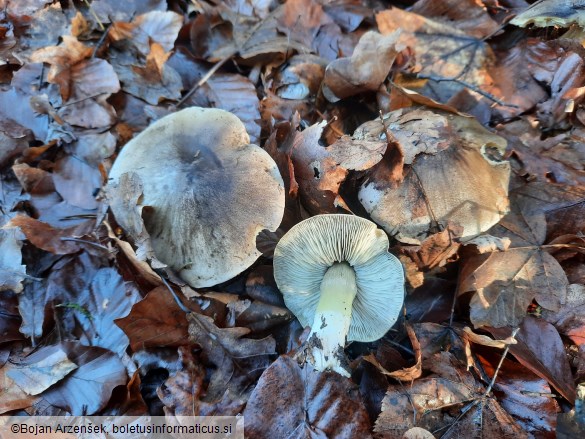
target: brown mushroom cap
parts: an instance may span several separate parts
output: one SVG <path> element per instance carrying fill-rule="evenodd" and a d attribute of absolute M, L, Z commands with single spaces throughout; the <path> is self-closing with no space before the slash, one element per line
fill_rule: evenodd
<path fill-rule="evenodd" d="M 110 172 L 110 184 L 116 184 L 124 173 L 136 173 L 143 184 L 142 206 L 150 206 L 143 218 L 157 258 L 178 272 L 185 281 L 195 287 L 207 287 L 230 279 L 250 266 L 261 254 L 256 248 L 256 235 L 265 228 L 273 232 L 280 224 L 284 210 L 284 185 L 276 165 L 270 156 L 258 146 L 249 144 L 249 137 L 242 122 L 234 115 L 224 110 L 191 107 L 169 115 L 157 121 L 129 142 L 122 150 Z M 124 213 L 113 210 L 115 217 Z"/>
<path fill-rule="evenodd" d="M 394 120 L 387 127 L 400 144 L 404 155 L 404 179 L 397 188 L 372 176 L 360 188 L 358 198 L 373 220 L 402 242 L 417 243 L 423 240 L 431 233 L 435 221 L 444 227 L 450 221 L 463 227 L 462 238 L 470 238 L 484 232 L 499 221 L 509 208 L 508 187 L 510 168 L 508 161 L 498 161 L 496 155 L 503 155 L 506 148 L 506 140 L 486 130 L 475 119 L 451 114 L 437 110 L 431 111 L 411 108 L 390 113 L 389 118 Z"/>

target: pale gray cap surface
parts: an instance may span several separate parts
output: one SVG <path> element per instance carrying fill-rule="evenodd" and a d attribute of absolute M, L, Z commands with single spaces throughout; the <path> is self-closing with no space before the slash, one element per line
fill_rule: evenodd
<path fill-rule="evenodd" d="M 312 326 L 316 308 L 320 297 L 320 285 L 326 270 L 336 262 L 347 262 L 352 266 L 356 273 L 357 292 L 352 308 L 352 317 L 346 341 L 373 341 L 382 337 L 396 321 L 404 301 L 404 274 L 402 266 L 398 259 L 388 252 L 389 243 L 387 235 L 372 222 L 358 216 L 333 214 L 314 216 L 294 226 L 277 244 L 274 255 L 274 274 L 276 282 L 283 295 L 287 307 L 293 312 L 304 327 Z"/>
<path fill-rule="evenodd" d="M 178 272 L 183 279 L 194 287 L 207 287 L 229 280 L 249 267 L 261 254 L 256 248 L 256 235 L 265 228 L 273 232 L 280 224 L 284 211 L 284 185 L 276 164 L 268 154 L 258 146 L 249 144 L 249 137 L 243 124 L 234 114 L 218 109 L 191 107 L 169 115 L 157 121 L 125 145 L 110 171 L 110 184 L 116 184 L 124 173 L 137 173 L 143 185 L 142 205 L 151 207 L 143 218 L 157 258 Z M 114 211 L 114 217 L 123 213 Z"/>

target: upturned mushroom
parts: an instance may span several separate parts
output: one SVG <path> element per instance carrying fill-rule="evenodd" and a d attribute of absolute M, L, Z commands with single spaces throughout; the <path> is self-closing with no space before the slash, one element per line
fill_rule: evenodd
<path fill-rule="evenodd" d="M 281 222 L 284 211 L 284 185 L 276 164 L 262 148 L 251 144 L 244 125 L 235 115 L 223 110 L 191 107 L 164 117 L 153 124 L 125 145 L 110 171 L 110 185 L 116 186 L 124 174 L 136 174 L 142 185 L 141 205 L 149 207 L 147 215 L 142 215 L 156 257 L 176 271 L 188 283 L 194 287 L 207 287 L 229 280 L 250 266 L 261 254 L 256 247 L 256 235 L 265 228 L 274 232 Z M 110 203 L 116 218 L 126 216 L 127 203 Z"/>
<path fill-rule="evenodd" d="M 389 243 L 387 235 L 369 220 L 349 215 L 330 214 L 316 216 L 303 221 L 289 230 L 277 244 L 274 254 L 274 277 L 287 306 L 296 316 L 303 326 L 311 326 L 307 348 L 308 360 L 319 371 L 329 369 L 349 377 L 343 350 L 347 341 L 371 342 L 381 338 L 397 320 L 404 298 L 404 270 L 397 258 L 388 252 Z"/>

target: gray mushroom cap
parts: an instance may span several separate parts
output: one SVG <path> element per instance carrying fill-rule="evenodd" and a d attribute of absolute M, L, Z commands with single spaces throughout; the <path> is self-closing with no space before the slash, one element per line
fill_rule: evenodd
<path fill-rule="evenodd" d="M 273 232 L 280 224 L 284 211 L 284 185 L 276 164 L 268 154 L 258 146 L 249 144 L 250 140 L 243 123 L 233 114 L 219 109 L 191 107 L 169 115 L 157 121 L 125 145 L 110 171 L 110 184 L 116 185 L 124 173 L 136 173 L 140 179 L 143 187 L 142 205 L 150 207 L 143 216 L 157 258 L 178 272 L 183 279 L 194 287 L 207 287 L 229 280 L 250 266 L 261 254 L 256 248 L 256 235 L 265 228 Z M 114 216 L 124 217 L 124 212 L 118 212 L 112 202 Z"/>
<path fill-rule="evenodd" d="M 404 300 L 404 274 L 402 266 L 396 257 L 388 252 L 389 243 L 387 235 L 369 220 L 349 215 L 330 214 L 315 216 L 301 222 L 289 230 L 277 244 L 274 254 L 274 274 L 276 282 L 283 295 L 287 307 L 293 312 L 304 327 L 313 325 L 313 320 L 320 296 L 320 285 L 326 270 L 336 262 L 348 262 L 356 273 L 357 293 L 352 306 L 352 317 L 346 341 L 356 341 L 367 342 L 379 339 L 390 329 L 397 319 Z"/>

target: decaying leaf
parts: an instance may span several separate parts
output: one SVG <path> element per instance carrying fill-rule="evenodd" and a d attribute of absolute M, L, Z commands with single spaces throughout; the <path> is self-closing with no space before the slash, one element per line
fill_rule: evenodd
<path fill-rule="evenodd" d="M 72 75 L 72 68 L 91 56 L 92 49 L 80 42 L 75 37 L 64 35 L 63 38 L 63 46 L 54 46 L 40 49 L 33 54 L 31 58 L 34 62 L 45 62 L 51 64 L 47 78 L 49 82 L 57 84 L 60 86 L 61 95 L 64 100 L 68 100 L 71 95 Z"/>
<path fill-rule="evenodd" d="M 294 437 L 328 437 L 332 438 L 351 437 L 370 438 L 370 429 L 366 412 L 360 399 L 358 389 L 349 381 L 332 372 L 319 373 L 307 366 L 301 368 L 295 360 L 286 356 L 281 356 L 264 372 L 251 395 L 244 412 L 246 423 L 246 434 L 252 437 L 286 437 L 294 431 Z M 279 422 L 273 422 L 277 417 Z"/>
<path fill-rule="evenodd" d="M 22 257 L 21 253 L 22 241 L 22 234 L 15 229 L 0 229 L 0 291 L 12 290 L 16 292 L 21 292 L 23 288 L 22 283 L 26 276 L 26 266 L 22 264 Z"/>
<path fill-rule="evenodd" d="M 151 50 L 152 43 L 159 45 L 164 52 L 168 52 L 174 47 L 174 42 L 181 27 L 183 19 L 180 15 L 171 11 L 162 11 L 153 10 L 135 17 L 131 23 L 119 22 L 114 22 L 109 32 L 109 36 L 115 41 L 125 39 L 129 39 L 136 48 L 144 55 L 148 55 Z"/>
<path fill-rule="evenodd" d="M 542 316 L 545 320 L 554 325 L 560 333 L 570 338 L 576 345 L 580 346 L 585 345 L 585 286 L 578 284 L 570 284 L 567 289 L 566 301 L 556 313 L 545 309 L 542 310 Z"/>
<path fill-rule="evenodd" d="M 533 298 L 543 307 L 552 311 L 558 311 L 566 301 L 568 281 L 564 272 L 558 262 L 541 247 L 546 237 L 546 227 L 544 213 L 530 212 L 531 204 L 530 200 L 523 200 L 512 194 L 512 211 L 495 227 L 491 231 L 492 235 L 510 239 L 512 245 L 505 251 L 472 257 L 465 262 L 460 285 L 460 291 L 476 291 L 470 302 L 471 310 L 470 314 L 471 320 L 475 327 L 486 326 L 500 327 L 505 326 L 516 326 L 522 321 Z"/>
<path fill-rule="evenodd" d="M 94 414 L 105 407 L 110 398 L 113 389 L 119 385 L 125 385 L 127 380 L 126 370 L 121 360 L 113 353 L 103 348 L 83 346 L 73 342 L 67 342 L 62 345 L 69 359 L 79 367 L 60 382 L 43 393 L 43 397 L 53 405 L 62 408 L 72 414 L 77 416 Z"/>
<path fill-rule="evenodd" d="M 331 102 L 336 102 L 341 99 L 358 94 L 364 91 L 376 91 L 386 79 L 396 56 L 404 47 L 398 43 L 400 32 L 396 31 L 384 36 L 371 31 L 364 34 L 360 39 L 351 58 L 340 58 L 332 62 L 327 66 L 323 83 L 323 95 Z"/>
<path fill-rule="evenodd" d="M 64 229 L 57 229 L 45 223 L 24 215 L 18 215 L 9 222 L 6 227 L 18 227 L 30 242 L 37 247 L 55 254 L 68 254 L 75 253 L 84 247 L 82 240 L 77 239 L 92 231 L 94 227 L 91 221 L 83 223 L 78 226 L 69 227 Z M 85 241 L 90 243 L 93 241 Z"/>
<path fill-rule="evenodd" d="M 258 340 L 243 337 L 251 332 L 246 328 L 218 328 L 210 317 L 195 313 L 191 313 L 187 318 L 189 322 L 189 341 L 198 344 L 203 350 L 207 362 L 217 368 L 211 376 L 205 399 L 206 403 L 220 401 L 226 390 L 236 394 L 243 393 L 251 381 L 257 378 L 270 363 L 269 356 L 275 354 L 275 341 L 271 336 Z"/>
<path fill-rule="evenodd" d="M 552 386 L 566 399 L 572 403 L 575 398 L 575 392 L 574 381 L 561 339 L 557 331 L 549 322 L 528 315 L 524 320 L 516 337 L 517 344 L 510 345 L 510 351 L 519 362 L 539 376 L 545 379 Z M 511 332 L 511 328 L 486 328 L 494 337 L 502 339 L 508 337 Z"/>
<path fill-rule="evenodd" d="M 354 133 L 353 137 L 343 136 L 335 143 L 327 147 L 321 146 L 320 140 L 327 122 L 320 122 L 295 135 L 291 151 L 291 157 L 295 181 L 298 182 L 301 199 L 305 207 L 312 213 L 332 213 L 336 212 L 336 206 L 344 204 L 338 192 L 340 187 L 350 170 L 366 170 L 380 161 L 386 148 L 386 142 L 372 141 L 359 133 Z"/>
<path fill-rule="evenodd" d="M 6 375 L 13 380 L 15 384 L 29 395 L 38 395 L 62 379 L 77 368 L 78 366 L 70 360 L 64 350 L 57 345 L 43 347 L 26 357 L 19 360 L 22 360 L 15 364 L 14 359 L 11 365 L 6 368 Z"/>
<path fill-rule="evenodd" d="M 551 389 L 545 380 L 527 371 L 521 364 L 511 361 L 504 361 L 500 368 L 493 388 L 499 394 L 498 399 L 502 407 L 521 425 L 524 430 L 535 437 L 553 437 L 556 425 L 556 416 L 560 409 L 558 402 L 552 396 Z M 490 364 L 484 356 L 478 356 L 481 362 L 481 366 L 489 376 L 493 376 L 496 368 L 500 358 L 494 356 Z"/>
<path fill-rule="evenodd" d="M 131 348 L 135 351 L 152 347 L 177 346 L 188 344 L 188 323 L 184 312 L 177 304 L 165 285 L 151 290 L 144 299 L 133 306 L 129 316 L 117 319 L 115 323 L 122 329 L 129 339 Z"/>
<path fill-rule="evenodd" d="M 460 80 L 482 90 L 493 81 L 486 68 L 493 63 L 493 55 L 490 48 L 479 38 L 465 31 L 458 29 L 451 24 L 424 17 L 415 13 L 394 8 L 382 11 L 376 14 L 376 21 L 380 32 L 384 35 L 401 30 L 399 42 L 414 50 L 417 62 L 416 73 L 429 80 L 423 82 L 416 90 L 440 102 L 445 103 L 464 88 Z"/>

